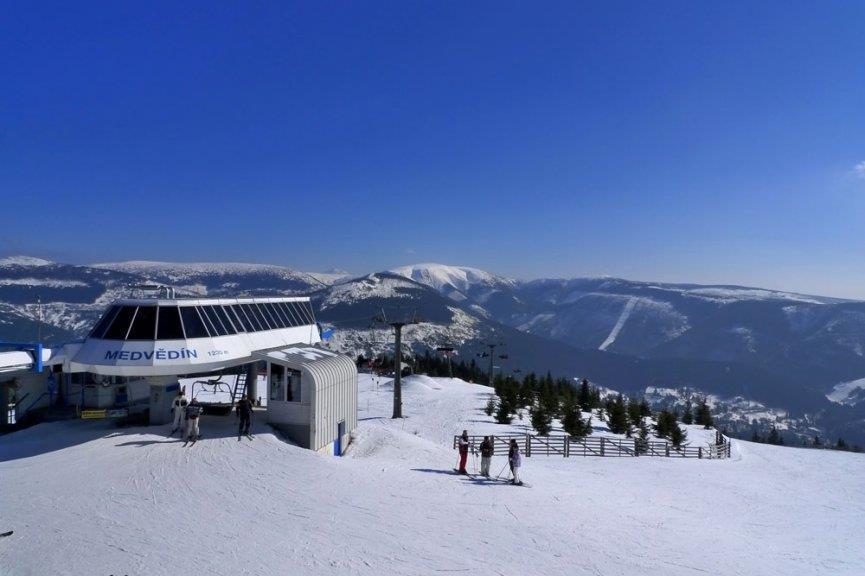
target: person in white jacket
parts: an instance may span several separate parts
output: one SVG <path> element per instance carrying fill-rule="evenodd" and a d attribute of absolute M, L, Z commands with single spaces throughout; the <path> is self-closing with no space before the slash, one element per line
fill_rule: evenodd
<path fill-rule="evenodd" d="M 173 420 L 172 428 L 169 436 L 173 436 L 175 432 L 181 431 L 181 435 L 183 435 L 185 428 L 185 413 L 188 401 L 185 395 L 185 391 L 181 388 L 179 391 L 172 404 Z"/>

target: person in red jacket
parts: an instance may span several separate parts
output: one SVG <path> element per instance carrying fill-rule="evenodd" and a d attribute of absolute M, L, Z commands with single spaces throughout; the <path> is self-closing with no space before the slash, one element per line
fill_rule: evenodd
<path fill-rule="evenodd" d="M 464 430 L 459 440 L 458 446 L 460 458 L 458 472 L 462 474 L 467 474 L 466 466 L 469 450 L 469 440 L 467 430 Z"/>

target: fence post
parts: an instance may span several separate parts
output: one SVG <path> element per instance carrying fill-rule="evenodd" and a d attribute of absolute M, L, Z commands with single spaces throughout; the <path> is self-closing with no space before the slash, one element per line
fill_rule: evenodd
<path fill-rule="evenodd" d="M 703 455 L 703 451 L 702 447 L 698 447 L 698 458 L 702 459 Z"/>
<path fill-rule="evenodd" d="M 566 435 L 564 437 L 563 455 L 566 459 L 569 455 L 570 447 L 570 436 Z"/>
<path fill-rule="evenodd" d="M 526 457 L 530 457 L 531 455 L 531 436 L 528 434 L 526 434 L 526 447 L 525 449 Z"/>
<path fill-rule="evenodd" d="M 605 441 L 604 437 L 601 437 L 600 442 L 600 455 L 603 456 L 605 455 Z"/>
<path fill-rule="evenodd" d="M 668 457 L 670 456 L 670 452 L 669 443 L 665 443 L 665 456 Z"/>
<path fill-rule="evenodd" d="M 633 454 L 635 457 L 640 455 L 639 454 L 637 448 L 637 439 L 635 438 L 633 442 L 634 442 Z"/>

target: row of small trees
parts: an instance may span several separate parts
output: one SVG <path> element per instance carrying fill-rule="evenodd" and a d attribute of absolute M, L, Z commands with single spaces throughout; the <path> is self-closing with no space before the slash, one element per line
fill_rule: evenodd
<path fill-rule="evenodd" d="M 592 433 L 592 416 L 583 416 L 589 413 L 606 422 L 611 432 L 631 437 L 636 433 L 641 440 L 644 450 L 649 436 L 649 419 L 655 417 L 654 431 L 656 436 L 668 439 L 677 447 L 686 439 L 686 432 L 679 425 L 678 411 L 665 409 L 655 414 L 645 399 L 627 398 L 620 394 L 603 397 L 600 390 L 584 378 L 576 388 L 565 378 L 555 379 L 549 374 L 540 378 L 531 372 L 525 376 L 521 382 L 511 377 L 497 377 L 494 382 L 495 396 L 491 396 L 485 408 L 487 414 L 495 417 L 496 421 L 503 424 L 510 424 L 515 416 L 523 419 L 523 411 L 527 409 L 531 424 L 539 435 L 546 436 L 551 432 L 553 419 L 558 419 L 566 433 L 573 437 L 582 438 Z M 699 424 L 709 429 L 713 424 L 711 412 L 705 398 L 699 400 L 695 410 L 690 400 L 686 404 L 681 417 L 684 424 Z"/>
<path fill-rule="evenodd" d="M 839 437 L 834 443 L 815 435 L 812 439 L 803 438 L 800 444 L 804 447 L 824 448 L 844 451 L 859 452 L 863 451 L 862 447 L 855 445 L 848 445 L 844 439 Z M 772 444 L 773 445 L 786 445 L 785 441 L 779 430 L 773 425 L 767 434 L 762 434 L 755 428 L 750 438 L 752 442 Z M 795 440 L 790 444 L 795 446 Z"/>

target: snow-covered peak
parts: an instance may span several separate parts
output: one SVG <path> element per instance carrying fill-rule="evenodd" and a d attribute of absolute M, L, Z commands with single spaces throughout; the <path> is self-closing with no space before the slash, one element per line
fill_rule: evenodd
<path fill-rule="evenodd" d="M 515 281 L 472 267 L 455 266 L 433 263 L 423 263 L 395 268 L 389 272 L 400 275 L 431 287 L 442 293 L 452 296 L 454 291 L 464 293 L 477 286 L 493 288 L 515 285 Z"/>
<path fill-rule="evenodd" d="M 40 258 L 22 255 L 18 255 L 16 256 L 11 256 L 0 259 L 0 267 L 15 266 L 29 266 L 33 267 L 42 266 L 46 266 L 54 264 L 54 262 Z"/>

